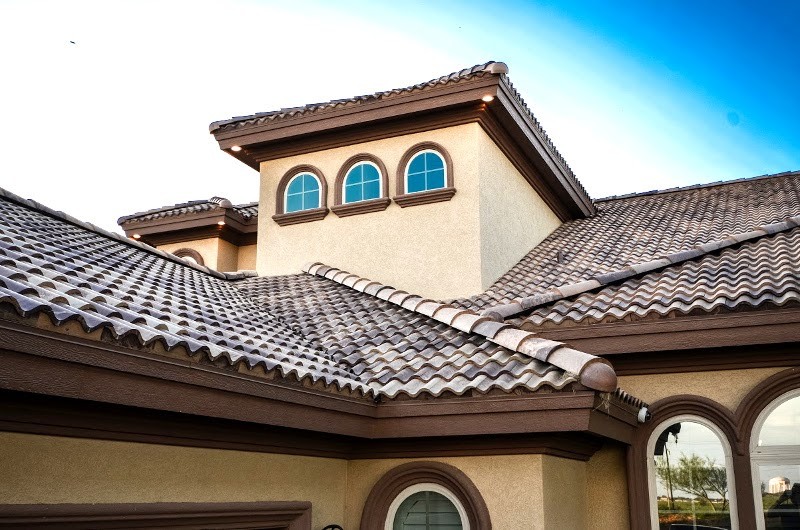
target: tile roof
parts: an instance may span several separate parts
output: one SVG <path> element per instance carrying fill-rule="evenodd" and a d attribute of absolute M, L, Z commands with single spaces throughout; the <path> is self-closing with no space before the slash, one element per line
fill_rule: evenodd
<path fill-rule="evenodd" d="M 196 200 L 163 207 L 157 208 L 120 217 L 116 222 L 120 225 L 150 221 L 171 217 L 179 217 L 184 215 L 210 211 L 218 209 L 229 208 L 239 216 L 241 220 L 249 224 L 254 222 L 258 214 L 258 202 L 254 202 L 237 205 L 232 205 L 228 199 L 214 196 L 210 199 L 204 200 Z"/>
<path fill-rule="evenodd" d="M 739 246 L 725 249 L 717 255 L 709 254 L 696 261 L 690 261 L 617 284 L 596 292 L 588 292 L 573 299 L 559 301 L 549 306 L 536 309 L 524 318 L 514 319 L 514 323 L 535 329 L 567 323 L 582 325 L 603 321 L 628 320 L 671 315 L 684 315 L 700 312 L 709 313 L 723 309 L 736 310 L 767 306 L 783 306 L 800 303 L 800 229 L 795 228 L 770 236 L 748 241 Z"/>
<path fill-rule="evenodd" d="M 702 255 L 748 238 L 755 238 L 791 228 L 791 224 L 779 227 L 780 223 L 800 214 L 800 171 L 732 182 L 647 193 L 596 201 L 597 211 L 595 216 L 564 223 L 483 293 L 470 298 L 452 301 L 455 306 L 477 310 L 505 309 L 504 317 L 520 312 L 508 309 L 518 303 L 525 310 L 613 283 L 688 259 L 696 259 Z M 767 231 L 748 234 L 758 226 L 775 225 Z"/>
<path fill-rule="evenodd" d="M 133 339 L 143 347 L 159 342 L 167 349 L 182 348 L 233 368 L 262 366 L 267 372 L 371 396 L 462 394 L 469 391 L 562 389 L 580 381 L 591 388 L 596 377 L 616 378 L 605 361 L 509 326 L 400 292 L 320 265 L 308 269 L 312 273 L 270 278 L 249 278 L 243 274 L 221 274 L 186 262 L 152 248 L 99 229 L 0 190 L 0 304 L 26 318 L 46 313 L 57 326 L 75 319 L 88 332 L 104 328 L 115 339 Z"/>
<path fill-rule="evenodd" d="M 572 185 L 589 200 L 588 194 L 556 147 L 554 143 L 507 76 L 508 67 L 504 62 L 490 61 L 485 63 L 476 65 L 424 82 L 405 87 L 388 90 L 365 95 L 264 112 L 212 122 L 208 128 L 211 133 L 228 130 L 259 126 L 269 123 L 335 109 L 355 106 L 367 103 L 453 84 L 488 75 L 497 75 L 522 113 L 563 171 Z"/>
<path fill-rule="evenodd" d="M 209 127 L 210 133 L 220 130 L 237 129 L 314 113 L 333 108 L 358 105 L 367 102 L 410 93 L 459 82 L 491 74 L 505 74 L 508 70 L 507 66 L 501 62 L 490 61 L 485 63 L 466 68 L 428 81 L 401 88 L 392 89 L 371 94 L 299 106 L 264 112 L 212 122 Z"/>

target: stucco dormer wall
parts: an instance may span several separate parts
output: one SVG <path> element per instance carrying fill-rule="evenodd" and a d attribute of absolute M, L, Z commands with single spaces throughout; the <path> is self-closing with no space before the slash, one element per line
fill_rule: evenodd
<path fill-rule="evenodd" d="M 481 292 L 557 226 L 559 221 L 478 124 L 471 123 L 366 142 L 263 162 L 260 166 L 260 189 L 257 264 L 259 275 L 296 274 L 306 262 L 318 261 L 433 299 L 467 296 Z M 303 164 L 320 170 L 327 183 L 327 206 L 333 206 L 337 173 L 349 158 L 365 153 L 375 156 L 385 165 L 388 175 L 388 198 L 397 196 L 398 167 L 406 150 L 422 142 L 434 142 L 444 148 L 452 159 L 455 194 L 450 200 L 402 208 L 393 201 L 385 210 L 340 218 L 332 212 L 320 220 L 281 226 L 274 221 L 279 182 L 290 169 Z M 534 221 L 509 220 L 507 215 L 531 217 Z"/>

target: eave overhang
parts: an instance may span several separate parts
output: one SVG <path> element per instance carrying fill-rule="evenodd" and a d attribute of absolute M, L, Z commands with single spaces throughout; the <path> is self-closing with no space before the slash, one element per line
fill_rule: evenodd
<path fill-rule="evenodd" d="M 257 224 L 255 219 L 249 222 L 239 216 L 230 208 L 218 208 L 213 210 L 186 214 L 143 221 L 132 219 L 119 224 L 129 238 L 137 234 L 140 241 L 155 246 L 159 245 L 217 237 L 237 245 L 256 244 Z"/>
<path fill-rule="evenodd" d="M 487 72 L 483 75 L 406 92 L 393 93 L 379 98 L 338 105 L 329 105 L 312 112 L 287 113 L 278 119 L 237 121 L 233 120 L 212 123 L 210 129 L 222 150 L 258 171 L 261 162 L 352 144 L 469 123 L 479 123 L 534 188 L 563 221 L 592 215 L 596 212 L 592 201 L 503 73 Z"/>

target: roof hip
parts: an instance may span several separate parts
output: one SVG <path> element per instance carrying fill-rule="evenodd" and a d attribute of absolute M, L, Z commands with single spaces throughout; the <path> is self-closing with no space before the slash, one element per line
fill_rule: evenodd
<path fill-rule="evenodd" d="M 430 300 L 323 264 L 319 262 L 305 264 L 303 271 L 311 275 L 319 276 L 433 319 L 463 332 L 479 335 L 494 343 L 537 360 L 549 363 L 570 373 L 578 375 L 581 383 L 588 388 L 604 392 L 614 392 L 617 387 L 617 377 L 610 363 L 604 359 L 571 348 L 563 343 L 542 338 L 535 333 L 522 330 L 510 324 L 496 321 L 487 316 L 479 315 L 469 310 Z"/>

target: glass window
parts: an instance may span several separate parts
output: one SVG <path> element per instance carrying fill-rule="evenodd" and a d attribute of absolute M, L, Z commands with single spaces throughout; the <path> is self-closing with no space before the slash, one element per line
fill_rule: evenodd
<path fill-rule="evenodd" d="M 751 452 L 757 513 L 761 514 L 758 521 L 760 529 L 800 529 L 800 389 L 783 396 L 766 408 L 755 425 Z"/>
<path fill-rule="evenodd" d="M 654 528 L 669 530 L 677 528 L 733 528 L 731 517 L 731 497 L 733 486 L 730 464 L 730 453 L 716 432 L 699 421 L 678 418 L 659 427 L 650 442 L 653 458 L 651 469 L 651 495 L 655 503 Z"/>
<path fill-rule="evenodd" d="M 398 507 L 393 522 L 392 530 L 462 530 L 463 526 L 459 512 L 454 503 L 442 494 L 432 491 L 419 491 L 408 496 Z"/>
<path fill-rule="evenodd" d="M 381 194 L 381 177 L 380 172 L 376 166 L 369 162 L 362 162 L 353 166 L 348 172 L 344 180 L 343 203 L 350 203 L 373 199 L 380 198 Z"/>
<path fill-rule="evenodd" d="M 316 176 L 310 173 L 301 173 L 292 178 L 286 189 L 285 213 L 288 213 L 312 209 L 320 208 L 320 184 Z"/>
<path fill-rule="evenodd" d="M 446 184 L 445 173 L 446 169 L 443 157 L 438 152 L 427 150 L 419 153 L 412 158 L 407 167 L 406 172 L 406 193 L 413 193 L 435 189 L 444 188 Z"/>

